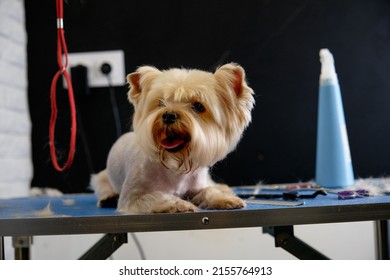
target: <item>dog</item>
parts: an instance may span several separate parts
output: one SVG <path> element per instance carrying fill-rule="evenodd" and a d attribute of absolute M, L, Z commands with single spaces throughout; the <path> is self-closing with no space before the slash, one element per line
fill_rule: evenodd
<path fill-rule="evenodd" d="M 98 207 L 112 207 L 113 201 L 117 206 L 117 211 L 125 213 L 166 213 L 193 212 L 199 209 L 236 209 L 246 207 L 245 202 L 238 198 L 227 185 L 214 183 L 209 173 L 209 168 L 222 159 L 235 149 L 245 130 L 251 121 L 251 112 L 255 104 L 253 90 L 248 86 L 244 69 L 238 64 L 230 63 L 217 68 L 214 73 L 193 69 L 184 69 L 174 68 L 161 71 L 151 66 L 142 66 L 126 77 L 129 86 L 128 99 L 134 105 L 133 131 L 123 135 L 118 139 L 109 152 L 106 169 L 92 176 L 91 184 L 98 198 Z"/>

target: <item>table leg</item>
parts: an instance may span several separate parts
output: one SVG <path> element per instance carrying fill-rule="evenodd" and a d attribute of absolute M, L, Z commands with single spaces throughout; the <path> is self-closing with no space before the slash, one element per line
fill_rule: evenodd
<path fill-rule="evenodd" d="M 15 250 L 15 260 L 29 260 L 30 258 L 30 249 L 32 242 L 32 237 L 30 236 L 18 236 L 16 237 L 12 237 L 14 250 Z"/>
<path fill-rule="evenodd" d="M 379 221 L 375 221 L 376 239 L 376 249 L 377 259 L 382 260 L 389 260 L 390 258 L 390 231 L 389 233 L 390 225 L 390 221 L 386 220 L 377 220 Z"/>
<path fill-rule="evenodd" d="M 104 235 L 92 248 L 91 248 L 84 254 L 78 259 L 83 260 L 104 260 L 111 256 L 121 245 L 128 242 L 127 235 L 127 233 L 118 233 L 110 234 L 112 233 Z"/>
<path fill-rule="evenodd" d="M 267 233 L 275 237 L 275 246 L 280 247 L 284 249 L 299 259 L 308 260 L 325 260 L 330 259 L 324 255 L 307 244 L 294 236 L 293 226 L 278 226 L 274 227 L 263 227 L 263 233 Z"/>
<path fill-rule="evenodd" d="M 2 236 L 0 236 L 0 260 L 4 260 L 5 259 L 4 250 L 4 237 Z"/>

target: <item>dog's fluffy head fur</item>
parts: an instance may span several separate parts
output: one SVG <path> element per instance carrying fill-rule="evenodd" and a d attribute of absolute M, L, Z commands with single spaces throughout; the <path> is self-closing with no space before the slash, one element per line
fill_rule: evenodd
<path fill-rule="evenodd" d="M 145 153 L 152 159 L 158 160 L 169 169 L 174 169 L 180 172 L 190 172 L 199 167 L 210 166 L 222 159 L 236 147 L 244 130 L 251 121 L 251 111 L 254 105 L 253 90 L 247 85 L 243 68 L 236 64 L 231 63 L 221 66 L 213 73 L 197 70 L 180 69 L 176 68 L 162 71 L 150 66 L 143 66 L 127 76 L 130 89 L 128 94 L 130 102 L 134 104 L 133 129 L 137 136 L 138 143 Z"/>

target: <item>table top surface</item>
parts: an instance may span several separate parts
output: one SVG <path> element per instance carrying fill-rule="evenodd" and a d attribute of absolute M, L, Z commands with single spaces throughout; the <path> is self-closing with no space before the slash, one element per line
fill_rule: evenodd
<path fill-rule="evenodd" d="M 76 194 L 53 197 L 44 196 L 8 199 L 0 199 L 0 236 L 49 235 L 76 234 L 111 233 L 157 231 L 214 229 L 223 228 L 254 227 L 346 222 L 377 220 L 385 220 L 390 219 L 390 195 L 379 195 L 343 200 L 338 199 L 337 193 L 328 192 L 326 196 L 318 196 L 312 199 L 297 199 L 304 205 L 294 206 L 257 204 L 247 201 L 247 208 L 231 210 L 202 210 L 192 213 L 140 214 L 134 215 L 118 213 L 115 208 L 98 208 L 96 197 L 92 194 Z M 253 193 L 256 187 L 235 187 L 234 190 L 238 193 Z M 259 193 L 282 193 L 284 190 L 262 189 Z M 271 200 L 286 201 L 279 198 Z"/>

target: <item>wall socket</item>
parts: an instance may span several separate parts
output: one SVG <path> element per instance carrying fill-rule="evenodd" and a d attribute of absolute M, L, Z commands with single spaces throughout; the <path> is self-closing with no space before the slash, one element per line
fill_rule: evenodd
<path fill-rule="evenodd" d="M 80 65 L 87 67 L 88 71 L 88 81 L 89 87 L 108 87 L 108 81 L 106 76 L 102 74 L 100 68 L 102 64 L 107 63 L 111 64 L 111 74 L 110 72 L 111 84 L 114 86 L 121 86 L 125 85 L 126 81 L 125 68 L 124 61 L 124 50 L 114 50 L 110 51 L 89 52 L 73 53 L 68 53 L 68 66 L 67 71 L 71 75 L 70 68 Z M 64 80 L 64 87 L 67 88 L 66 82 Z"/>

